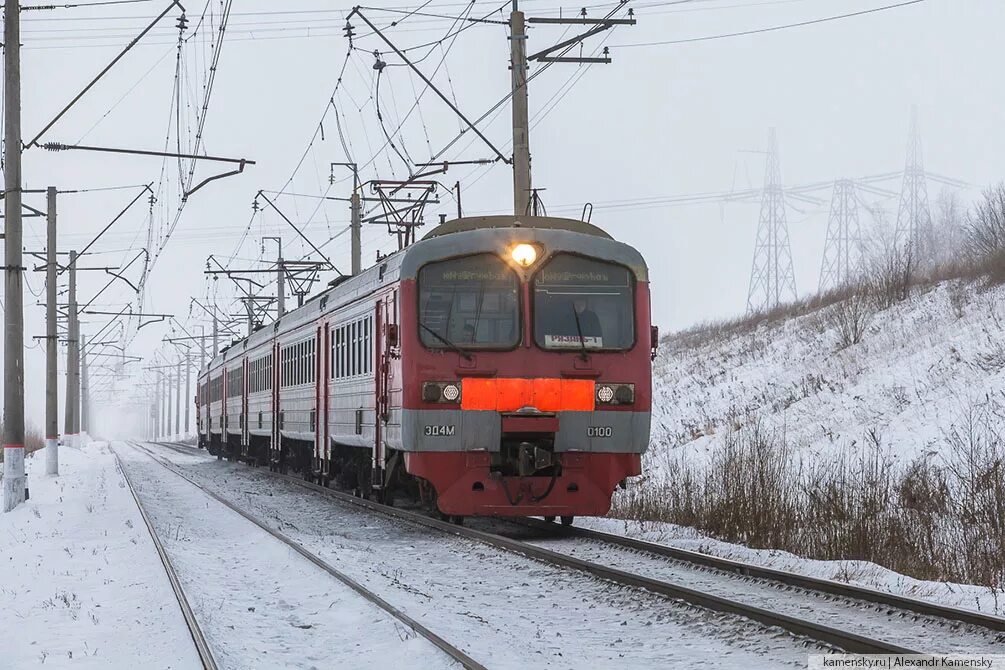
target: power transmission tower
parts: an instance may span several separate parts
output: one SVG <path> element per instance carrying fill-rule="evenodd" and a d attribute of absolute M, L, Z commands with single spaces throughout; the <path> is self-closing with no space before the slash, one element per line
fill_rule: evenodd
<path fill-rule="evenodd" d="M 787 223 L 776 134 L 775 129 L 771 128 L 768 135 L 768 147 L 764 183 L 757 236 L 748 293 L 747 310 L 753 312 L 773 308 L 786 299 L 795 299 L 797 295 Z"/>
<path fill-rule="evenodd" d="M 924 238 L 931 232 L 931 220 L 927 190 L 927 179 L 923 163 L 922 146 L 918 125 L 916 107 L 912 107 L 906 160 L 895 232 L 895 242 L 898 246 L 911 247 L 917 257 L 926 252 Z"/>
<path fill-rule="evenodd" d="M 819 285 L 820 291 L 843 286 L 860 275 L 862 268 L 862 241 L 855 182 L 848 179 L 840 179 L 834 183 Z"/>

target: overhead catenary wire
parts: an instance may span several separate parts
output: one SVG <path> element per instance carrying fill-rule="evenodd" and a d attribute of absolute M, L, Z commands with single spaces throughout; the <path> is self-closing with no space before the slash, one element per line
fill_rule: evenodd
<path fill-rule="evenodd" d="M 862 16 L 901 8 L 922 3 L 927 0 L 906 0 L 900 2 L 853 12 L 790 23 L 734 32 L 679 39 L 612 45 L 612 48 L 628 48 L 675 45 L 747 36 L 797 28 Z"/>

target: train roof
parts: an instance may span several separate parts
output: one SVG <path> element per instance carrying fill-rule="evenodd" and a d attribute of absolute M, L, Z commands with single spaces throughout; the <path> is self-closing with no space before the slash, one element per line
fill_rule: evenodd
<path fill-rule="evenodd" d="M 610 235 L 595 225 L 580 220 L 552 217 L 501 215 L 466 217 L 457 219 L 440 224 L 424 236 L 423 240 L 438 237 L 452 233 L 483 229 L 500 228 L 526 228 L 562 230 L 612 239 Z"/>

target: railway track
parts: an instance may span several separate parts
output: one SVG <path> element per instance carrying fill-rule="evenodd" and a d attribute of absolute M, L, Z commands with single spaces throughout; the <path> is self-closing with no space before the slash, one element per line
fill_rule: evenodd
<path fill-rule="evenodd" d="M 960 623 L 986 629 L 997 633 L 996 642 L 1005 643 L 1005 618 L 931 602 L 826 579 L 813 577 L 702 553 L 668 546 L 628 537 L 580 527 L 563 526 L 534 519 L 513 519 L 506 522 L 547 533 L 554 536 L 586 539 L 669 560 L 693 565 L 713 571 L 773 582 L 783 586 L 854 601 L 865 602 L 906 613 Z"/>
<path fill-rule="evenodd" d="M 210 490 L 186 474 L 174 464 L 137 442 L 128 443 L 149 456 L 152 460 L 261 529 L 296 552 L 301 556 L 348 587 L 371 603 L 377 606 L 438 648 L 449 657 L 468 670 L 486 670 L 485 666 L 404 612 L 394 606 L 366 587 L 283 533 L 271 527 L 264 521 L 225 498 Z M 157 442 L 157 444 L 186 455 L 203 452 L 187 445 Z"/>
<path fill-rule="evenodd" d="M 204 670 L 218 670 L 219 666 L 182 587 L 176 571 L 134 486 L 132 480 L 117 453 L 111 450 L 116 459 L 117 464 L 135 502 L 157 552 L 179 606 Z"/>
<path fill-rule="evenodd" d="M 768 602 L 753 602 L 684 585 L 681 581 L 638 574 L 637 567 L 630 570 L 595 561 L 590 561 L 498 533 L 454 525 L 410 511 L 389 507 L 307 482 L 294 476 L 268 473 L 273 476 L 340 501 L 399 519 L 524 555 L 556 566 L 579 571 L 616 584 L 645 590 L 719 612 L 737 615 L 852 653 L 929 653 L 933 650 L 907 646 L 895 638 L 881 639 L 848 630 L 841 626 L 821 623 L 808 616 L 796 616 L 779 611 Z M 779 589 L 801 591 L 829 599 L 841 599 L 853 608 L 857 605 L 883 609 L 883 613 L 891 623 L 910 617 L 936 620 L 933 625 L 938 631 L 941 623 L 951 628 L 962 626 L 977 627 L 1002 641 L 1005 621 L 999 618 L 845 584 L 808 577 L 632 539 L 573 527 L 565 529 L 557 525 L 529 520 L 523 526 L 605 543 L 634 552 L 646 554 L 663 560 L 689 564 L 704 570 L 738 575 L 746 579 L 772 583 L 776 594 Z M 203 452 L 192 447 L 164 444 L 169 448 L 189 455 Z"/>

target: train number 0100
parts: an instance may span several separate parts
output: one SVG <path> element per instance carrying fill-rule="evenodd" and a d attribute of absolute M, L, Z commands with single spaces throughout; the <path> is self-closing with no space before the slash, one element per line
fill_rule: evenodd
<path fill-rule="evenodd" d="M 590 426 L 588 429 L 588 437 L 609 438 L 613 436 L 613 429 L 609 426 Z"/>

